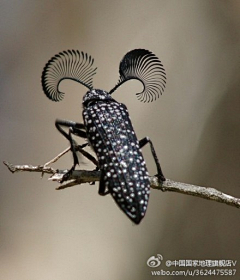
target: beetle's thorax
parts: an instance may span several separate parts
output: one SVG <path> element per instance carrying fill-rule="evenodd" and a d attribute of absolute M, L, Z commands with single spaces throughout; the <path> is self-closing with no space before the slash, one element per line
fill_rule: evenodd
<path fill-rule="evenodd" d="M 87 107 L 89 104 L 89 102 L 102 101 L 114 101 L 114 100 L 110 95 L 109 93 L 103 90 L 97 89 L 92 89 L 85 94 L 83 98 L 83 102 L 82 102 L 84 107 Z"/>

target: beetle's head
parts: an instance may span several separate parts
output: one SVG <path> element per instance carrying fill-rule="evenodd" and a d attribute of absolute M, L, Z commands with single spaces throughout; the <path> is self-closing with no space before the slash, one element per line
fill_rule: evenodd
<path fill-rule="evenodd" d="M 107 102 L 105 101 L 113 101 L 113 99 L 109 94 L 109 93 L 103 90 L 96 89 L 92 89 L 85 94 L 83 98 L 83 102 L 82 102 L 84 107 L 86 107 L 93 103 L 101 101 Z"/>

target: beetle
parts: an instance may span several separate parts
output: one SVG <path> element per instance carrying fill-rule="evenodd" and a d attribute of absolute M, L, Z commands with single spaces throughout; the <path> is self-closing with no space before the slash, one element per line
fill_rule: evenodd
<path fill-rule="evenodd" d="M 134 49 L 126 54 L 121 61 L 119 67 L 119 71 L 120 77 L 118 83 L 109 92 L 102 90 L 93 88 L 92 81 L 97 69 L 93 66 L 94 60 L 91 56 L 83 52 L 76 50 L 69 50 L 61 52 L 51 58 L 44 67 L 41 79 L 43 90 L 47 97 L 53 101 L 59 101 L 63 99 L 64 93 L 59 90 L 59 85 L 62 80 L 69 79 L 78 82 L 88 88 L 88 92 L 84 95 L 82 103 L 83 107 L 83 112 L 82 112 L 84 123 L 79 123 L 71 121 L 57 119 L 55 123 L 56 127 L 70 143 L 73 156 L 73 166 L 63 177 L 62 182 L 68 179 L 71 173 L 79 162 L 76 154 L 77 150 L 82 151 L 85 156 L 97 165 L 97 169 L 100 169 L 101 173 L 99 188 L 99 195 L 105 195 L 110 193 L 117 204 L 120 208 L 135 224 L 139 224 L 142 219 L 145 215 L 148 203 L 150 191 L 150 184 L 148 171 L 141 150 L 141 148 L 149 142 L 151 150 L 157 169 L 157 175 L 159 182 L 163 182 L 165 179 L 152 142 L 148 137 L 138 140 L 131 122 L 127 108 L 124 104 L 118 102 L 110 96 L 120 86 L 127 81 L 133 79 L 139 80 L 143 85 L 143 91 L 136 94 L 139 100 L 145 102 L 151 102 L 157 99 L 164 91 L 166 82 L 166 73 L 160 60 L 150 51 L 143 49 Z M 88 140 L 85 144 L 78 146 L 71 136 L 75 135 Z M 91 146 L 97 157 L 98 161 L 90 154 L 83 149 L 88 145 Z M 63 129 L 68 127 L 68 133 Z"/>

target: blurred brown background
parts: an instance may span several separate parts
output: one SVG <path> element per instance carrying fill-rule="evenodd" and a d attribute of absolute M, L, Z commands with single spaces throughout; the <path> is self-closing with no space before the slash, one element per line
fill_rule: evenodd
<path fill-rule="evenodd" d="M 110 90 L 118 80 L 118 65 L 124 54 L 133 48 L 144 48 L 152 50 L 161 60 L 167 72 L 167 87 L 163 96 L 154 103 L 144 104 L 139 102 L 134 94 L 142 87 L 136 82 L 129 82 L 114 94 L 115 99 L 127 105 L 138 137 L 149 136 L 154 143 L 166 177 L 178 181 L 213 187 L 240 198 L 239 153 L 240 134 L 239 130 L 240 78 L 240 1 L 171 0 L 143 1 L 130 0 L 114 1 L 45 1 L 12 1 L 2 0 L 0 12 L 1 98 L 0 106 L 1 126 L 1 150 L 0 159 L 19 164 L 43 164 L 68 146 L 68 142 L 54 129 L 55 118 L 62 118 L 81 121 L 81 100 L 86 89 L 78 84 L 65 82 L 61 85 L 66 93 L 64 101 L 58 103 L 50 102 L 43 94 L 40 82 L 41 72 L 48 59 L 60 51 L 68 49 L 78 49 L 92 55 L 98 68 L 97 74 L 94 78 L 94 87 Z M 102 197 L 98 195 L 98 184 L 94 186 L 84 185 L 61 191 L 55 191 L 56 184 L 47 181 L 47 175 L 41 181 L 40 174 L 28 173 L 11 174 L 1 163 L 0 204 L 0 278 L 5 280 L 46 279 L 63 280 L 68 279 L 141 280 L 152 279 L 151 270 L 146 264 L 148 258 L 158 253 L 163 255 L 164 260 L 187 259 L 229 259 L 238 261 L 237 267 L 240 271 L 240 238 L 239 209 L 198 198 L 152 190 L 147 215 L 139 226 L 134 226 L 118 208 L 110 196 Z M 60 168 L 69 168 L 73 162 L 69 153 L 56 165 Z M 148 147 L 143 150 L 151 173 L 155 172 L 153 161 Z M 82 168 L 93 168 L 85 162 Z M 167 269 L 163 263 L 158 269 Z M 230 276 L 223 279 L 240 279 Z M 222 279 L 219 275 L 210 279 Z M 176 279 L 169 276 L 161 279 Z"/>

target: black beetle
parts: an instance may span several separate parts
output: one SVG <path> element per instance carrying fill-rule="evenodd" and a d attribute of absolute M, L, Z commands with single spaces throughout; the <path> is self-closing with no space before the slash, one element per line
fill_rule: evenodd
<path fill-rule="evenodd" d="M 82 149 L 89 143 L 97 155 L 98 161 L 94 160 L 94 157 L 84 150 L 84 155 L 94 162 L 101 171 L 101 176 L 99 190 L 99 195 L 111 194 L 113 198 L 121 209 L 134 223 L 139 224 L 142 219 L 145 215 L 148 203 L 150 191 L 150 184 L 148 171 L 140 149 L 149 142 L 156 165 L 160 183 L 165 180 L 155 151 L 152 143 L 150 139 L 146 137 L 138 141 L 130 119 L 126 106 L 113 99 L 111 95 L 118 87 L 128 80 L 132 79 L 136 79 L 142 82 L 144 88 L 142 92 L 136 94 L 139 100 L 145 102 L 156 100 L 164 90 L 166 82 L 166 75 L 163 66 L 158 58 L 150 51 L 143 49 L 136 49 L 129 52 L 123 57 L 119 67 L 120 78 L 116 86 L 108 92 L 97 89 L 93 89 L 92 79 L 97 70 L 93 66 L 94 61 L 92 57 L 82 52 L 71 50 L 61 52 L 50 59 L 44 68 L 42 75 L 42 82 L 43 90 L 47 97 L 54 101 L 59 101 L 63 99 L 64 93 L 59 91 L 59 83 L 64 79 L 70 79 L 79 82 L 90 90 L 83 96 L 83 116 L 84 124 L 78 123 L 72 121 L 58 120 L 55 123 L 58 130 L 70 141 L 74 160 L 74 164 L 67 174 L 63 177 L 63 181 L 68 179 L 69 175 L 75 168 L 78 163 L 78 159 L 76 153 L 76 144 L 72 137 L 72 134 L 88 139 L 88 143 L 84 144 L 79 148 Z M 69 127 L 68 133 L 61 127 Z"/>

